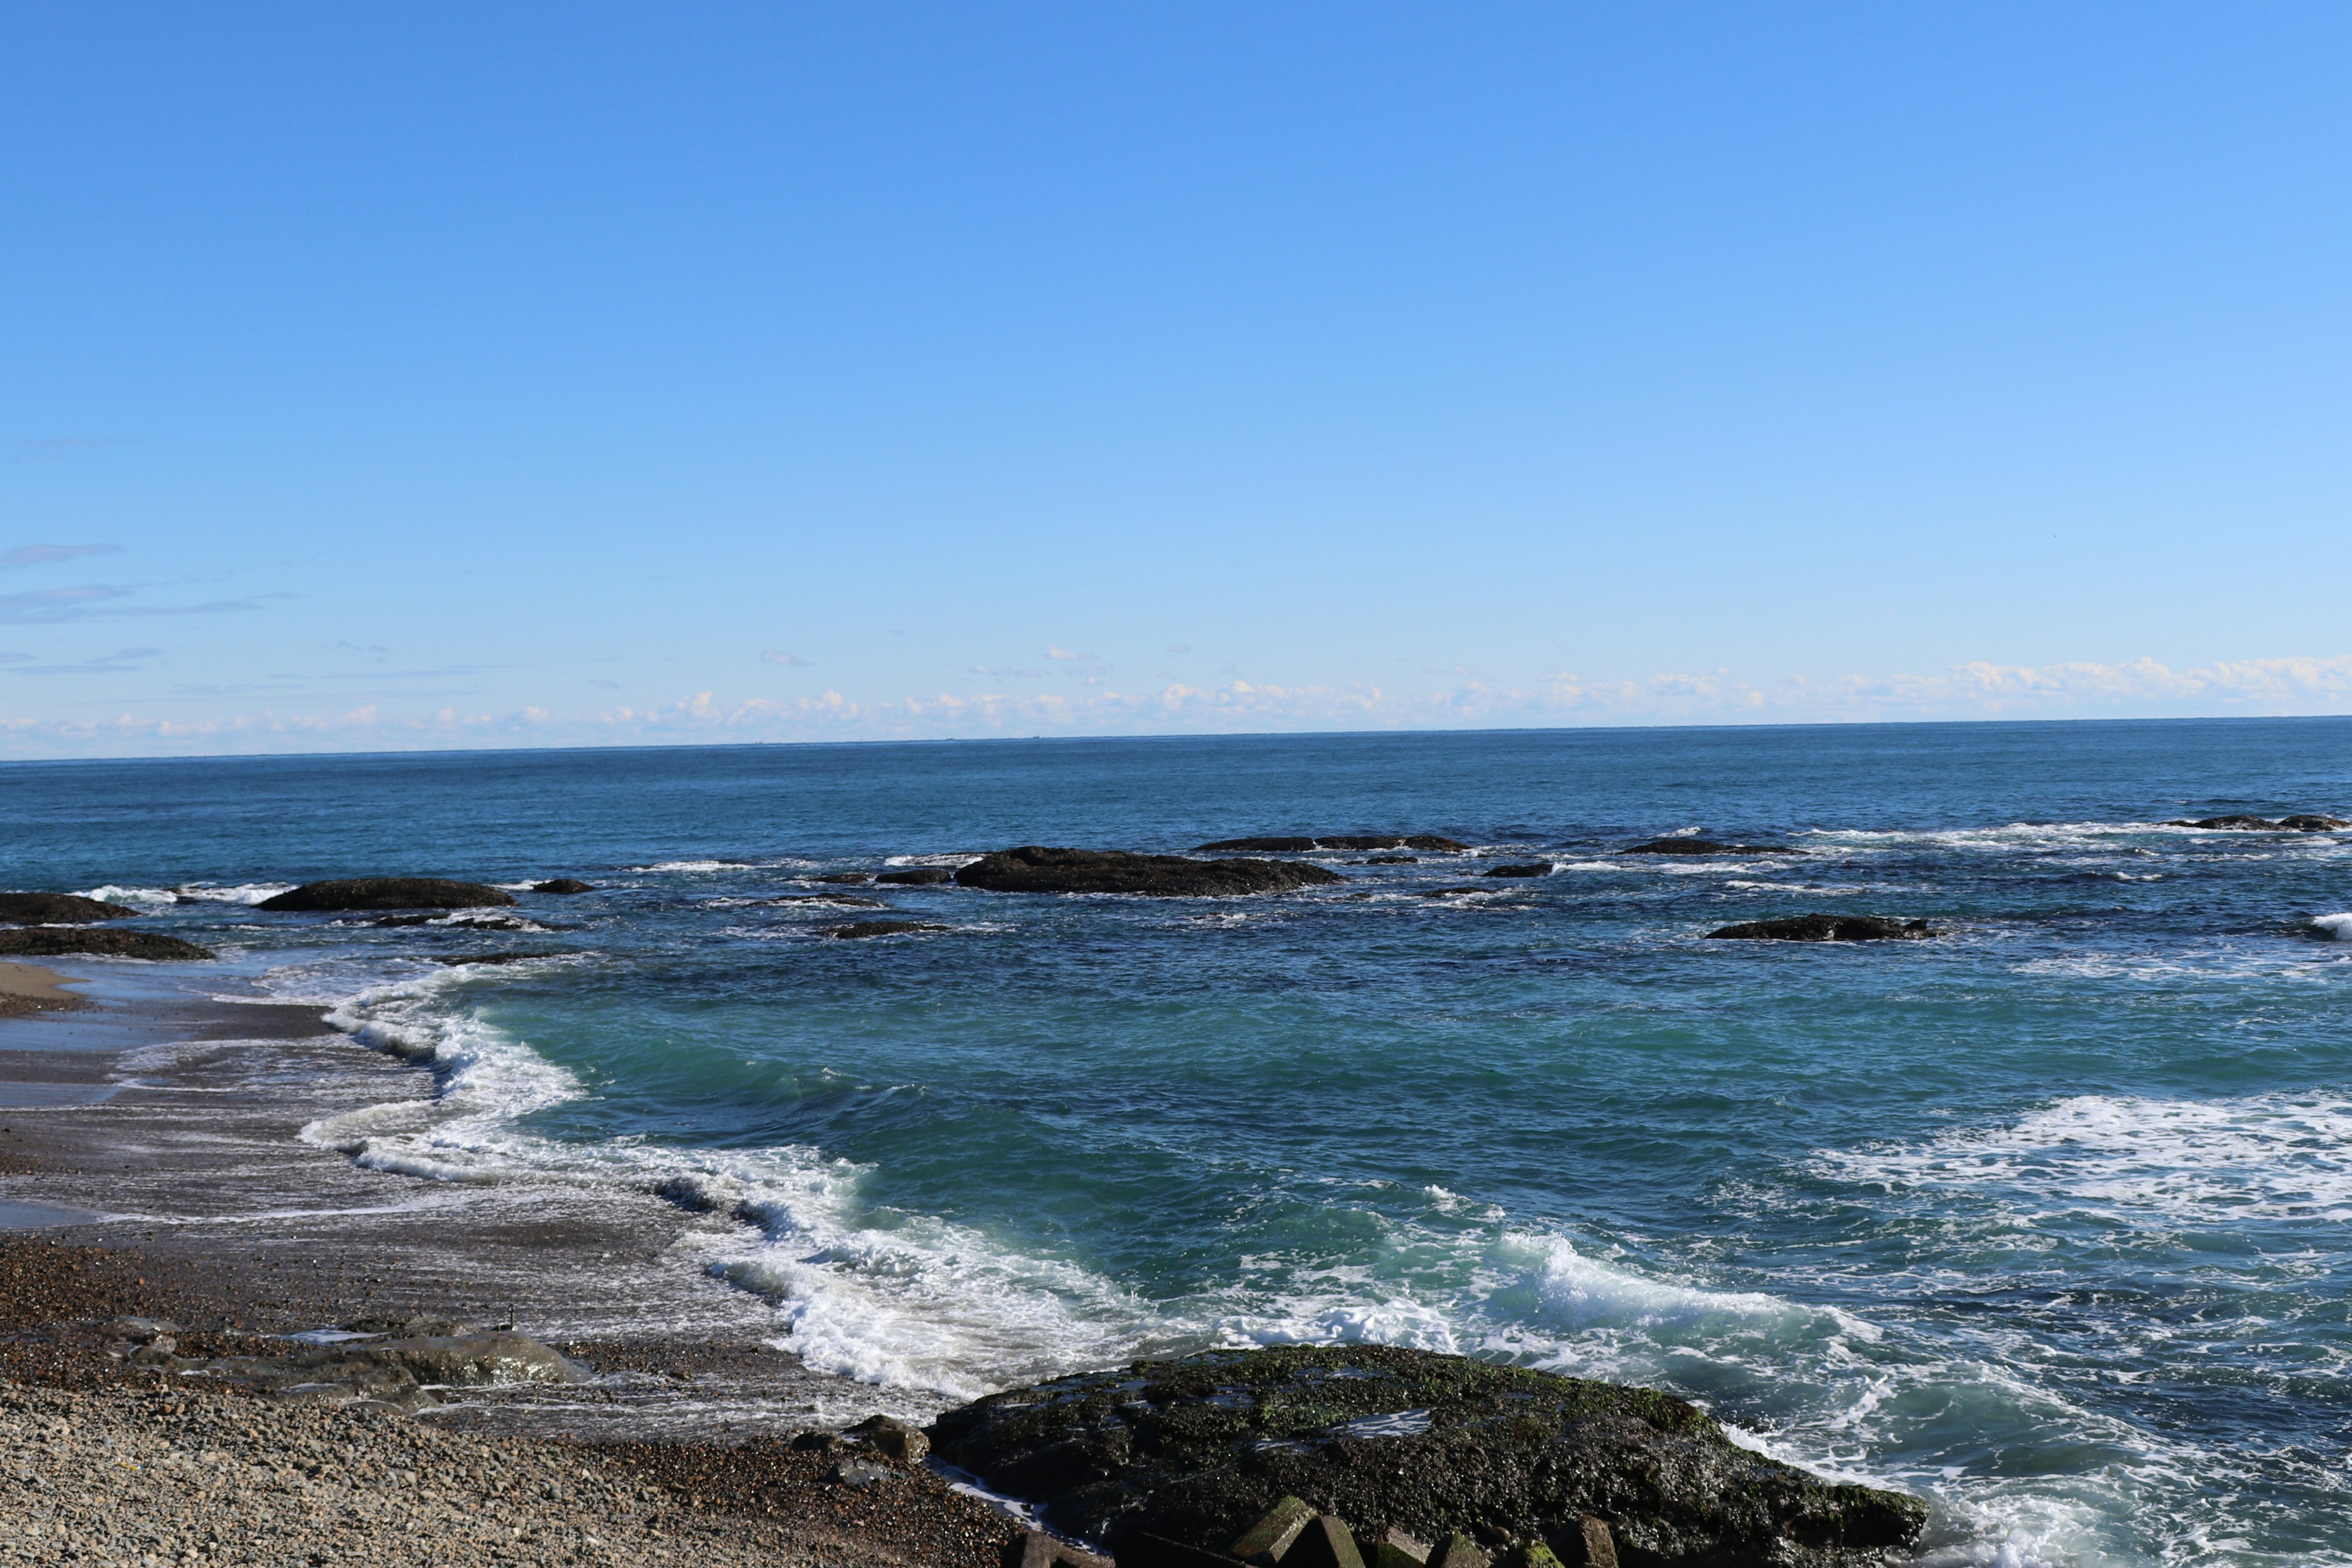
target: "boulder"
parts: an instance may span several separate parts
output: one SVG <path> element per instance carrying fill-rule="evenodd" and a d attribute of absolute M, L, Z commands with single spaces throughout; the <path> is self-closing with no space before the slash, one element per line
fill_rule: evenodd
<path fill-rule="evenodd" d="M 75 895 L 43 892 L 0 893 L 0 924 L 83 924 L 137 916 L 141 911 L 131 907 Z"/>
<path fill-rule="evenodd" d="M 947 931 L 953 928 L 940 923 L 916 921 L 869 921 L 822 928 L 824 936 L 831 939 L 852 940 L 927 931 Z"/>
<path fill-rule="evenodd" d="M 934 867 L 919 867 L 883 872 L 876 875 L 873 879 L 877 884 L 913 886 L 928 886 L 950 883 L 954 875 L 949 868 Z"/>
<path fill-rule="evenodd" d="M 1709 938 L 1822 942 L 1851 942 L 1927 939 L 1939 934 L 1924 919 L 1906 921 L 1881 917 L 1811 914 L 1732 924 L 1706 933 Z"/>
<path fill-rule="evenodd" d="M 1260 893 L 1335 883 L 1345 879 L 1335 871 L 1303 862 L 1255 859 L 1196 860 L 1182 857 L 1029 846 L 990 854 L 955 872 L 955 881 L 963 886 L 1004 892 L 1108 893 L 1166 897 L 1214 897 Z"/>
<path fill-rule="evenodd" d="M 2352 827 L 2352 821 L 2324 815 L 2311 814 L 2299 814 L 2280 818 L 2280 827 L 2299 832 L 2329 832 Z"/>
<path fill-rule="evenodd" d="M 925 1432 L 890 1416 L 878 1414 L 845 1429 L 844 1436 L 856 1438 L 891 1458 L 907 1465 L 919 1464 L 929 1450 L 929 1439 Z"/>
<path fill-rule="evenodd" d="M 1501 865 L 1487 868 L 1481 874 L 1489 878 L 1537 878 L 1551 875 L 1554 869 L 1552 863 L 1545 861 Z"/>
<path fill-rule="evenodd" d="M 1413 849 L 1430 851 L 1465 851 L 1469 846 L 1445 837 L 1432 835 L 1393 836 L 1257 837 L 1216 841 L 1197 847 L 1197 853 L 1250 852 L 1267 853 L 1299 853 L 1317 849 L 1338 850 Z"/>
<path fill-rule="evenodd" d="M 362 910 L 455 909 L 515 905 L 516 900 L 507 892 L 482 884 L 433 878 L 382 877 L 314 882 L 263 900 L 257 908 L 272 911 L 324 911 Z"/>
<path fill-rule="evenodd" d="M 1616 852 L 1625 855 L 1708 856 L 1801 856 L 1804 851 L 1791 847 L 1758 846 L 1714 841 L 1697 837 L 1662 837 Z"/>
<path fill-rule="evenodd" d="M 216 953 L 193 942 L 155 932 L 109 928 L 74 928 L 43 926 L 0 931 L 0 958 L 59 956 L 79 954 L 125 957 L 161 961 L 212 960 Z"/>
<path fill-rule="evenodd" d="M 936 1453 L 997 1491 L 1034 1502 L 1055 1529 L 1116 1545 L 1149 1535 L 1199 1552 L 1223 1553 L 1285 1499 L 1312 1499 L 1324 1516 L 1348 1521 L 1357 1539 L 1446 1542 L 1446 1561 L 1472 1561 L 1449 1540 L 1459 1533 L 1488 1543 L 1584 1541 L 1587 1517 L 1605 1523 L 1618 1551 L 1645 1568 L 1840 1568 L 1910 1546 L 1928 1516 L 1926 1503 L 1898 1493 L 1820 1479 L 1734 1444 L 1711 1416 L 1668 1394 L 1398 1347 L 1361 1345 L 1216 1352 L 1061 1380 L 992 1396 L 941 1415 L 930 1428 Z"/>
<path fill-rule="evenodd" d="M 560 878 L 532 885 L 530 889 L 533 893 L 562 895 L 575 895 L 597 890 L 593 886 L 579 879 L 569 878 Z"/>

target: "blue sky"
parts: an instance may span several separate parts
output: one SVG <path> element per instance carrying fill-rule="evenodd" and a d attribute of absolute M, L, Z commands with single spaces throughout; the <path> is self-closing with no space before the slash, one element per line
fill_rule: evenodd
<path fill-rule="evenodd" d="M 98 5 L 0 7 L 0 753 L 14 756 L 1026 733 L 2351 710 L 2352 12 L 2336 5 L 213 6 Z"/>

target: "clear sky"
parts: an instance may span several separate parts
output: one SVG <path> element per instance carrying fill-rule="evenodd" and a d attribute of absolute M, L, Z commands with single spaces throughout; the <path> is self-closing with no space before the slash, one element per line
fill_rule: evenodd
<path fill-rule="evenodd" d="M 0 33 L 0 755 L 43 755 L 1086 732 L 2352 710 L 2352 8 L 2338 5 L 236 5 L 7 4 Z"/>

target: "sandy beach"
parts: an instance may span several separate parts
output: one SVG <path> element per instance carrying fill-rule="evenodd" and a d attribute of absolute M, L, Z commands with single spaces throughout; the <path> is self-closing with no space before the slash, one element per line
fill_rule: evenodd
<path fill-rule="evenodd" d="M 760 1302 L 693 1267 L 695 1217 L 650 1197 L 632 1205 L 550 1186 L 469 1186 L 369 1171 L 300 1137 L 320 1117 L 425 1094 L 429 1075 L 333 1032 L 305 1006 L 77 997 L 68 974 L 8 964 L 5 979 L 24 1007 L 0 1028 L 0 1419 L 16 1468 L 0 1478 L 0 1562 L 404 1563 L 701 1562 L 992 1565 L 1015 1533 L 1010 1518 L 918 1465 L 845 1484 L 835 1455 L 788 1441 L 890 1408 L 873 1390 L 823 1374 L 761 1342 L 773 1331 Z M 420 1315 L 512 1329 L 556 1347 L 592 1374 L 583 1384 L 455 1390 L 413 1418 L 215 1392 L 184 1370 L 188 1360 L 296 1349 L 285 1337 L 369 1316 Z M 177 1367 L 142 1366 L 110 1323 L 126 1317 L 168 1321 L 176 1330 Z"/>
<path fill-rule="evenodd" d="M 74 1009 L 85 1005 L 83 998 L 65 987 L 76 983 L 54 971 L 38 965 L 0 961 L 0 1019 L 32 1012 Z"/>

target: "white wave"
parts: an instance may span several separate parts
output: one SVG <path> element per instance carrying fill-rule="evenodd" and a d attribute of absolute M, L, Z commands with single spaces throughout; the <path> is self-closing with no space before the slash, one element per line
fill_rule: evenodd
<path fill-rule="evenodd" d="M 885 865 L 894 868 L 919 867 L 938 867 L 956 868 L 977 862 L 982 856 L 971 853 L 899 854 L 885 858 Z"/>
<path fill-rule="evenodd" d="M 107 901 L 170 905 L 188 901 L 252 906 L 278 894 L 290 890 L 296 884 L 282 882 L 225 885 L 194 883 L 173 889 L 110 884 L 87 890 L 82 896 Z"/>
<path fill-rule="evenodd" d="M 1825 1152 L 1816 1157 L 1821 1169 L 1840 1179 L 1895 1191 L 1991 1189 L 2011 1203 L 2058 1209 L 2082 1208 L 2225 1228 L 2251 1220 L 2339 1222 L 2352 1217 L 2352 1102 L 2332 1094 L 2222 1100 L 2172 1100 L 2091 1095 L 2069 1098 L 2002 1128 L 1954 1132 L 1925 1143 L 1859 1152 Z"/>
<path fill-rule="evenodd" d="M 1563 862 L 1555 867 L 1556 871 L 1618 871 L 1626 868 L 1617 864 L 1605 860 Z"/>
<path fill-rule="evenodd" d="M 630 872 L 708 872 L 724 870 L 758 868 L 751 863 L 727 861 L 712 859 L 670 861 L 623 868 Z"/>
<path fill-rule="evenodd" d="M 2335 941 L 2352 942 L 2352 911 L 2315 916 L 2310 923 L 2315 928 L 2325 931 Z"/>

